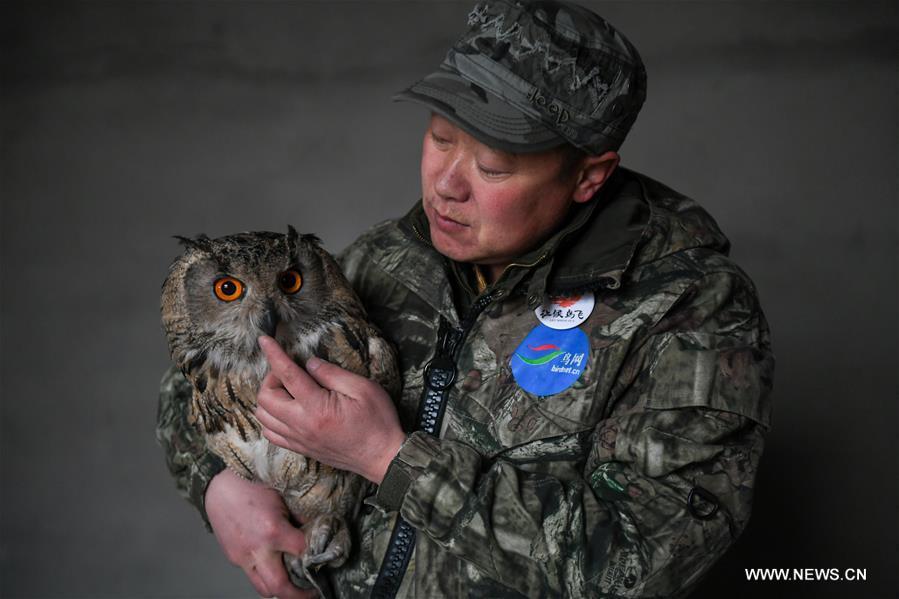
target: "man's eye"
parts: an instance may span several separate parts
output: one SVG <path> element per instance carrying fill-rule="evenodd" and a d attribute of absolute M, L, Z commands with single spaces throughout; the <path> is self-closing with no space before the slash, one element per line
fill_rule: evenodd
<path fill-rule="evenodd" d="M 496 177 L 503 176 L 509 173 L 506 171 L 493 169 L 483 166 L 479 165 L 478 168 L 485 176 L 490 177 Z"/>
<path fill-rule="evenodd" d="M 432 140 L 433 140 L 435 144 L 443 146 L 449 144 L 449 140 L 445 138 L 441 137 L 436 134 L 432 132 L 431 134 Z"/>

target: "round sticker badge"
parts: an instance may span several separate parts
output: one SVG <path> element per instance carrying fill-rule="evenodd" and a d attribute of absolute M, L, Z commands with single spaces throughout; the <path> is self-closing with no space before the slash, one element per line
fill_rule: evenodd
<path fill-rule="evenodd" d="M 592 291 L 580 295 L 564 296 L 552 296 L 534 311 L 539 321 L 550 328 L 563 330 L 573 328 L 584 322 L 590 315 L 594 309 L 595 301 Z"/>
<path fill-rule="evenodd" d="M 513 376 L 520 387 L 530 393 L 540 396 L 546 396 L 558 393 L 572 386 L 580 377 L 587 364 L 589 347 L 588 336 L 578 328 L 558 329 L 539 324 L 529 333 L 513 353 L 510 363 Z"/>

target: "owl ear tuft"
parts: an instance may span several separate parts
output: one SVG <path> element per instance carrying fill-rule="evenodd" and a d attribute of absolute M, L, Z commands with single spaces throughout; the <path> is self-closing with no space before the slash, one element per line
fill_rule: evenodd
<path fill-rule="evenodd" d="M 287 237 L 288 247 L 294 247 L 299 236 L 296 230 L 293 226 L 288 224 L 287 228 L 288 230 Z"/>
<path fill-rule="evenodd" d="M 287 238 L 288 246 L 292 248 L 296 247 L 298 241 L 303 243 L 315 245 L 320 245 L 321 241 L 315 234 L 298 234 L 296 230 L 292 225 L 288 225 L 288 231 Z"/>
<path fill-rule="evenodd" d="M 210 251 L 210 239 L 206 234 L 201 234 L 194 238 L 190 238 L 176 235 L 172 236 L 180 242 L 184 246 L 190 249 L 194 249 L 207 252 Z"/>

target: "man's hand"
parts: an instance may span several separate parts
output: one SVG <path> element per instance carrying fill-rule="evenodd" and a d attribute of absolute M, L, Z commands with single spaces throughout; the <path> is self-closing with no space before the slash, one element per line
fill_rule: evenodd
<path fill-rule="evenodd" d="M 311 599 L 317 596 L 316 590 L 300 590 L 291 583 L 282 560 L 282 552 L 297 555 L 303 554 L 306 544 L 303 532 L 291 524 L 286 507 L 277 492 L 261 485 L 241 478 L 230 470 L 226 469 L 214 477 L 208 486 L 205 497 L 205 507 L 216 538 L 229 561 L 243 569 L 257 592 L 263 597 L 277 597 L 281 599 Z"/>
<path fill-rule="evenodd" d="M 270 364 L 270 372 L 263 381 L 258 394 L 256 415 L 263 427 L 262 434 L 272 443 L 338 468 L 354 472 L 377 484 L 381 482 L 387 469 L 406 437 L 400 425 L 396 410 L 386 391 L 375 382 L 317 358 L 308 359 L 305 370 L 294 363 L 273 338 L 262 336 L 258 341 Z"/>

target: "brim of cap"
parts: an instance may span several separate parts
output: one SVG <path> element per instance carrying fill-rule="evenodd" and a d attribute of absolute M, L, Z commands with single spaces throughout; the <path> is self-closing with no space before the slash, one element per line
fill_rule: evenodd
<path fill-rule="evenodd" d="M 393 101 L 408 101 L 422 104 L 445 117 L 481 142 L 495 149 L 516 153 L 530 153 L 543 151 L 564 145 L 567 141 L 538 121 L 528 116 L 493 93 L 447 69 L 440 69 L 393 97 Z"/>

